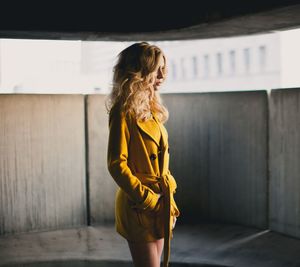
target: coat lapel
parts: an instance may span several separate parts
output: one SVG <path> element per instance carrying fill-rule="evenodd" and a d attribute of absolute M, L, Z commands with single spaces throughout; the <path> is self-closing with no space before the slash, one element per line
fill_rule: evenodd
<path fill-rule="evenodd" d="M 160 143 L 160 132 L 158 132 L 156 127 L 152 124 L 156 123 L 155 121 L 151 120 L 143 122 L 138 120 L 137 119 L 137 124 L 139 128 L 151 138 L 152 138 L 155 143 L 156 143 L 158 147 Z"/>
<path fill-rule="evenodd" d="M 153 116 L 154 118 L 157 122 L 160 128 L 162 136 L 161 141 L 161 151 L 162 155 L 160 165 L 160 174 L 163 175 L 167 173 L 168 169 L 168 134 L 166 129 L 164 126 L 158 119 L 154 114 Z"/>
<path fill-rule="evenodd" d="M 166 174 L 168 170 L 168 134 L 166 129 L 163 124 L 159 121 L 155 114 L 152 113 L 154 120 L 157 122 L 151 121 L 150 123 L 139 121 L 137 119 L 137 124 L 140 129 L 153 139 L 156 144 L 160 147 L 161 147 L 161 154 L 162 152 L 161 162 L 160 167 L 161 165 L 161 175 Z M 160 129 L 160 133 L 159 133 L 154 129 L 158 129 L 155 127 L 153 127 L 153 123 L 157 123 Z M 160 135 L 161 132 L 161 140 L 159 140 Z"/>
<path fill-rule="evenodd" d="M 159 121 L 155 114 L 153 114 L 153 117 L 158 124 L 161 132 L 162 140 L 161 139 L 162 143 L 161 144 L 163 148 L 166 147 L 168 141 L 167 138 L 168 140 L 168 135 L 166 130 L 162 123 Z"/>

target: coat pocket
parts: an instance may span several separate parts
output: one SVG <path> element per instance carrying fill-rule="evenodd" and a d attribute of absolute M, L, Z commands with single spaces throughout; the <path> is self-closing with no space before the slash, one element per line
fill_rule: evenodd
<path fill-rule="evenodd" d="M 154 232 L 155 235 L 160 236 L 162 235 L 164 226 L 164 217 L 163 202 L 160 198 L 159 203 L 157 210 L 139 210 L 137 209 L 135 210 L 138 222 L 142 227 L 151 230 L 151 232 L 155 231 Z"/>

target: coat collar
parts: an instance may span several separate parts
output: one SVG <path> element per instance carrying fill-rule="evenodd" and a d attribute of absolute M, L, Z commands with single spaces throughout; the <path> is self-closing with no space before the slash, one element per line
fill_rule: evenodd
<path fill-rule="evenodd" d="M 160 135 L 161 133 L 157 131 L 157 128 L 153 124 L 157 123 L 154 120 L 142 121 L 137 120 L 137 124 L 139 128 L 151 138 L 157 145 L 158 147 L 160 143 Z"/>
<path fill-rule="evenodd" d="M 157 123 L 158 124 L 160 129 L 160 133 L 157 132 L 155 127 L 153 127 L 153 122 L 152 120 L 143 122 L 144 121 L 141 121 L 137 120 L 137 124 L 140 129 L 153 139 L 155 143 L 159 146 L 160 146 L 160 135 L 161 133 L 162 144 L 163 148 L 166 144 L 167 142 L 167 134 L 166 130 L 162 124 L 158 119 L 154 113 L 152 113 L 154 119 Z"/>

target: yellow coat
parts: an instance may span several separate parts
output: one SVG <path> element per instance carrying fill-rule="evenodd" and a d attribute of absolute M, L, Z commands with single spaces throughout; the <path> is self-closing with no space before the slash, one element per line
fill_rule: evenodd
<path fill-rule="evenodd" d="M 118 233 L 128 240 L 138 242 L 153 241 L 165 237 L 164 258 L 164 262 L 168 262 L 169 255 L 170 238 L 172 238 L 172 226 L 174 217 L 178 217 L 180 213 L 174 199 L 173 195 L 177 187 L 176 182 L 169 169 L 169 155 L 168 134 L 166 129 L 153 113 L 153 120 L 143 122 L 125 117 L 117 104 L 111 110 L 109 116 L 109 134 L 107 158 L 108 170 L 113 178 L 119 186 L 119 188 L 116 194 L 115 215 L 116 229 Z M 163 197 L 159 199 L 157 193 L 161 193 Z"/>

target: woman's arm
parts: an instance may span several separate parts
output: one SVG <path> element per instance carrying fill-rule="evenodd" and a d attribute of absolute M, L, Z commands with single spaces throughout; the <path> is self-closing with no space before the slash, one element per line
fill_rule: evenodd
<path fill-rule="evenodd" d="M 155 193 L 148 187 L 143 185 L 137 177 L 133 175 L 130 169 L 127 164 L 128 154 L 128 146 L 130 138 L 130 134 L 127 122 L 125 118 L 122 113 L 118 112 L 111 112 L 109 118 L 109 138 L 108 142 L 107 163 L 109 172 L 120 188 L 124 190 L 132 201 L 136 203 L 135 207 L 143 209 L 155 210 L 159 199 L 159 195 Z"/>

